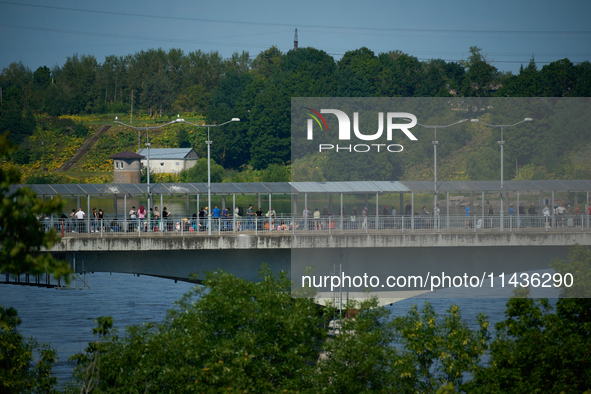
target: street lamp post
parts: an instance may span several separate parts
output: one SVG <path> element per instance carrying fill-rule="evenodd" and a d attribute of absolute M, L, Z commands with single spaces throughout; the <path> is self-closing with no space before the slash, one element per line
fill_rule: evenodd
<path fill-rule="evenodd" d="M 207 146 L 207 153 L 208 175 L 208 181 L 207 185 L 208 189 L 208 221 L 207 225 L 208 229 L 208 235 L 211 235 L 211 219 L 212 215 L 211 202 L 211 180 L 210 157 L 210 147 L 212 142 L 210 139 L 210 127 L 220 127 L 229 123 L 234 122 L 238 122 L 241 120 L 238 118 L 233 118 L 226 122 L 222 123 L 218 125 L 200 125 L 192 123 L 180 118 L 177 118 L 176 122 L 186 123 L 192 125 L 196 127 L 207 127 L 207 133 L 208 133 L 206 142 Z"/>
<path fill-rule="evenodd" d="M 434 148 L 434 191 L 433 210 L 433 214 L 435 218 L 437 206 L 437 181 L 438 183 L 437 174 L 437 143 L 438 145 L 437 136 L 437 128 L 447 128 L 464 122 L 469 119 L 464 119 L 448 125 L 425 125 L 418 123 L 416 124 L 428 129 L 430 128 L 434 129 L 434 140 L 432 141 Z"/>
<path fill-rule="evenodd" d="M 150 218 L 151 199 L 150 182 L 150 149 L 149 134 L 149 130 L 153 130 L 161 128 L 179 122 L 178 118 L 168 123 L 163 124 L 159 126 L 155 126 L 137 127 L 123 123 L 118 121 L 118 117 L 117 116 L 114 122 L 115 123 L 138 131 L 138 136 L 141 130 L 145 130 L 147 135 L 147 139 L 145 145 L 147 149 L 147 182 L 148 204 L 148 222 Z M 139 150 L 139 144 L 138 147 Z M 124 213 L 127 214 L 127 212 Z"/>
<path fill-rule="evenodd" d="M 503 134 L 503 129 L 507 127 L 512 127 L 520 124 L 526 122 L 532 121 L 532 118 L 524 118 L 523 120 L 511 125 L 493 125 L 485 123 L 476 119 L 471 119 L 471 122 L 476 123 L 480 123 L 489 127 L 501 129 L 501 140 L 497 142 L 500 146 L 501 161 L 500 166 L 501 173 L 500 176 L 500 197 L 501 201 L 500 214 L 500 231 L 504 231 L 504 199 L 503 188 L 504 190 L 503 161 L 504 143 Z"/>

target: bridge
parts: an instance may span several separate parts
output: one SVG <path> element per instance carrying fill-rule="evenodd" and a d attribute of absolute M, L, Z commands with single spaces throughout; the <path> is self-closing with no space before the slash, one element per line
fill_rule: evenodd
<path fill-rule="evenodd" d="M 204 272 L 222 269 L 249 280 L 256 280 L 259 269 L 264 262 L 274 271 L 286 270 L 296 282 L 312 267 L 319 276 L 342 272 L 359 275 L 369 272 L 381 277 L 394 273 L 401 275 L 420 275 L 438 271 L 453 275 L 481 275 L 485 273 L 508 273 L 548 268 L 552 258 L 565 259 L 569 247 L 576 244 L 591 245 L 590 217 L 586 213 L 559 215 L 553 211 L 545 215 L 536 214 L 490 215 L 485 211 L 485 194 L 497 191 L 498 182 L 441 182 L 437 189 L 447 196 L 439 201 L 444 206 L 440 215 L 418 213 L 414 201 L 417 196 L 433 190 L 433 185 L 421 182 L 363 182 L 361 186 L 352 181 L 341 185 L 321 183 L 264 184 L 265 189 L 292 194 L 292 212 L 297 212 L 298 195 L 303 195 L 304 206 L 308 205 L 308 195 L 327 194 L 332 212 L 332 194 L 340 195 L 339 213 L 315 217 L 311 215 L 283 213 L 253 219 L 238 215 L 213 220 L 212 235 L 206 235 L 207 220 L 185 215 L 172 216 L 167 220 L 133 220 L 124 214 L 110 213 L 109 218 L 101 221 L 46 218 L 42 223 L 47 229 L 54 228 L 62 235 L 62 240 L 50 251 L 57 256 L 68 260 L 76 272 L 122 272 L 185 280 L 197 272 L 197 280 L 203 280 Z M 506 181 L 506 190 L 512 190 L 516 207 L 520 201 L 535 201 L 539 213 L 543 204 L 561 201 L 560 193 L 574 193 L 575 203 L 578 195 L 586 193 L 585 208 L 589 205 L 590 181 L 521 181 L 513 185 Z M 370 207 L 365 213 L 344 214 L 343 195 L 348 189 L 350 193 L 363 194 Z M 112 193 L 117 200 L 125 187 L 124 202 L 130 189 L 137 188 L 136 199 L 146 192 L 141 185 L 92 185 L 96 193 Z M 452 214 L 454 195 L 469 195 L 469 201 L 474 209 L 469 216 Z M 248 185 L 253 194 L 258 194 L 256 185 L 218 184 L 217 194 L 232 193 L 233 207 L 238 189 L 243 195 Z M 393 194 L 400 194 L 400 210 L 397 215 L 381 215 L 383 201 Z M 200 189 L 199 185 L 186 184 L 182 185 L 160 185 L 170 193 L 177 192 L 189 196 L 189 190 Z M 403 202 L 409 202 L 411 209 L 410 215 L 399 215 L 403 210 Z M 44 185 L 36 185 L 39 193 L 53 193 Z M 72 193 L 78 186 L 61 185 Z M 507 196 L 505 213 L 512 200 Z M 58 194 L 59 186 L 52 185 L 52 189 Z M 482 204 L 477 209 L 478 193 Z M 272 197 L 269 193 L 269 212 Z M 90 208 L 90 193 L 87 199 Z"/>
<path fill-rule="evenodd" d="M 573 245 L 591 245 L 591 230 L 586 216 L 559 218 L 576 225 L 563 227 L 559 224 L 552 227 L 548 218 L 537 216 L 528 218 L 526 227 L 514 229 L 509 221 L 505 232 L 498 226 L 499 217 L 487 217 L 492 226 L 478 226 L 476 217 L 466 223 L 466 217 L 453 217 L 451 221 L 459 227 L 438 228 L 434 218 L 416 218 L 431 224 L 416 223 L 416 229 L 403 229 L 409 218 L 378 217 L 378 224 L 368 220 L 367 227 L 355 227 L 349 218 L 341 229 L 337 218 L 308 219 L 283 217 L 284 223 L 293 223 L 284 230 L 257 230 L 257 223 L 241 219 L 240 231 L 218 231 L 224 225 L 221 219 L 216 226 L 218 233 L 210 236 L 205 232 L 185 230 L 192 222 L 170 231 L 141 231 L 142 223 L 138 221 L 139 229 L 129 232 L 67 233 L 51 251 L 67 259 L 76 272 L 122 272 L 163 277 L 178 280 L 186 280 L 196 273 L 198 281 L 202 280 L 206 271 L 224 270 L 249 280 L 257 280 L 259 270 L 264 262 L 275 272 L 288 271 L 295 282 L 312 266 L 317 274 L 326 275 L 334 273 L 336 267 L 351 275 L 375 274 L 382 280 L 392 274 L 408 276 L 439 272 L 455 275 L 481 276 L 485 273 L 508 273 L 547 269 L 554 258 L 566 259 L 569 247 Z M 325 286 L 318 290 L 325 294 L 330 291 Z M 389 299 L 406 297 L 389 295 Z"/>

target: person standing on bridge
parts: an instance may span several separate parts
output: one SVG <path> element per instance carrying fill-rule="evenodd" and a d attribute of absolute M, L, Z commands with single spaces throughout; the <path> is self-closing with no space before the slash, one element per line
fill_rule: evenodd
<path fill-rule="evenodd" d="M 135 206 L 132 206 L 132 208 L 129 212 L 130 218 L 130 223 L 128 227 L 127 231 L 133 231 L 134 224 L 137 218 L 137 212 Z"/>
<path fill-rule="evenodd" d="M 162 231 L 163 227 L 162 229 L 161 215 L 158 209 L 158 207 L 155 207 L 154 210 L 154 219 L 156 223 L 155 226 L 155 232 L 157 228 L 159 230 L 157 231 Z"/>
<path fill-rule="evenodd" d="M 494 213 L 494 209 L 492 205 L 490 205 L 488 210 L 489 222 L 489 228 L 493 228 L 493 224 L 494 218 L 493 219 Z"/>
<path fill-rule="evenodd" d="M 274 225 L 274 221 L 276 214 L 276 213 L 272 206 L 271 206 L 269 211 L 267 214 L 267 215 L 269 218 L 270 222 L 269 229 L 272 230 L 273 230 Z"/>
<path fill-rule="evenodd" d="M 519 223 L 520 221 L 519 225 L 522 229 L 524 226 L 524 220 L 526 212 L 524 206 L 521 202 L 518 208 L 518 212 L 520 216 Z"/>
<path fill-rule="evenodd" d="M 145 209 L 143 205 L 141 205 L 139 210 L 138 211 L 138 229 L 143 229 L 145 232 L 144 221 L 147 212 Z"/>
<path fill-rule="evenodd" d="M 536 227 L 538 227 L 538 224 L 535 215 L 536 217 L 537 213 L 533 204 L 532 203 L 528 209 L 528 215 L 530 216 L 529 221 L 530 219 L 530 225 L 535 228 Z"/>
<path fill-rule="evenodd" d="M 257 230 L 261 230 L 263 225 L 263 220 L 262 218 L 263 214 L 262 209 L 260 206 L 257 211 L 255 213 L 255 225 L 257 228 Z"/>
<path fill-rule="evenodd" d="M 78 212 L 75 213 L 78 223 L 79 232 L 85 232 L 84 221 L 84 220 L 86 216 L 84 212 L 83 212 L 81 208 L 79 208 Z"/>
<path fill-rule="evenodd" d="M 314 222 L 314 227 L 316 230 L 320 230 L 321 228 L 320 218 L 321 216 L 320 212 L 317 207 L 315 210 L 313 214 Z"/>
<path fill-rule="evenodd" d="M 98 217 L 97 213 L 96 208 L 93 208 L 92 217 L 93 223 L 91 228 L 91 232 L 93 233 L 98 231 Z"/>
<path fill-rule="evenodd" d="M 218 224 L 220 216 L 220 209 L 216 206 L 214 206 L 214 208 L 212 211 L 212 216 L 214 223 L 213 229 L 216 230 L 218 229 Z"/>
<path fill-rule="evenodd" d="M 580 210 L 578 205 L 576 205 L 574 209 L 574 214 L 575 216 L 574 223 L 576 227 L 581 227 L 580 216 Z"/>
<path fill-rule="evenodd" d="M 99 220 L 99 225 L 103 232 L 104 230 L 105 232 L 104 219 L 104 211 L 101 209 L 99 209 L 97 216 L 98 222 Z"/>
<path fill-rule="evenodd" d="M 229 217 L 229 208 L 225 207 L 222 211 L 222 223 L 221 227 L 223 231 L 225 231 L 229 229 L 228 223 Z"/>
<path fill-rule="evenodd" d="M 163 231 L 166 230 L 172 230 L 172 223 L 168 223 L 170 222 L 170 213 L 168 212 L 166 207 L 163 207 L 162 214 L 161 212 L 162 217 L 162 221 L 165 223 Z"/>
<path fill-rule="evenodd" d="M 247 228 L 248 230 L 252 230 L 253 229 L 253 225 L 254 213 L 252 204 L 250 204 L 246 212 L 247 218 Z"/>
<path fill-rule="evenodd" d="M 199 223 L 199 227 L 200 231 L 205 225 L 206 227 L 205 214 L 205 210 L 202 206 L 198 213 Z"/>
<path fill-rule="evenodd" d="M 470 228 L 471 226 L 470 215 L 471 211 L 470 204 L 468 203 L 465 209 L 466 222 L 465 223 L 465 228 Z"/>

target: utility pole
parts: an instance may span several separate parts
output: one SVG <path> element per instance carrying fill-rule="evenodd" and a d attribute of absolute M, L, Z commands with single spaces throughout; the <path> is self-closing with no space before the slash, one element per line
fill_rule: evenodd
<path fill-rule="evenodd" d="M 295 29 L 294 42 L 294 50 L 297 50 L 298 48 L 298 35 L 297 28 Z"/>

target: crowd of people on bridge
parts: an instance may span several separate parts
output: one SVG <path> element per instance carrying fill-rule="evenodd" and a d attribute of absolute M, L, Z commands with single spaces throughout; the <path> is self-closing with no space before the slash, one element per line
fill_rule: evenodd
<path fill-rule="evenodd" d="M 366 205 L 359 213 L 356 206 L 348 210 L 345 206 L 334 215 L 325 205 L 321 212 L 317 207 L 313 211 L 306 207 L 300 216 L 278 217 L 272 206 L 265 214 L 260 207 L 255 211 L 251 203 L 246 210 L 237 205 L 233 210 L 226 207 L 220 208 L 215 204 L 210 215 L 206 206 L 190 216 L 174 217 L 166 207 L 155 207 L 148 210 L 141 204 L 138 210 L 134 205 L 123 220 L 115 216 L 110 221 L 102 209 L 93 208 L 89 216 L 81 208 L 73 209 L 69 215 L 62 214 L 58 221 L 61 232 L 93 233 L 98 232 L 127 232 L 206 231 L 211 222 L 212 231 L 289 231 L 293 230 L 320 231 L 324 230 L 411 229 L 426 229 L 439 228 L 441 212 L 438 203 L 431 214 L 424 204 L 419 212 L 413 212 L 413 205 L 409 202 L 404 208 L 404 214 L 399 216 L 396 208 L 385 206 L 377 213 L 375 209 L 370 213 Z M 511 203 L 504 219 L 504 227 L 521 228 L 581 227 L 591 216 L 591 206 L 587 206 L 583 212 L 588 218 L 584 218 L 578 205 L 559 203 L 550 208 L 547 204 L 541 209 L 541 217 L 532 203 L 526 211 L 525 203 L 519 203 L 517 211 Z M 471 204 L 464 206 L 465 228 L 499 228 L 500 215 L 495 216 L 495 209 L 491 204 L 485 210 L 485 219 L 473 214 Z M 38 219 L 49 229 L 51 218 L 42 214 Z"/>

